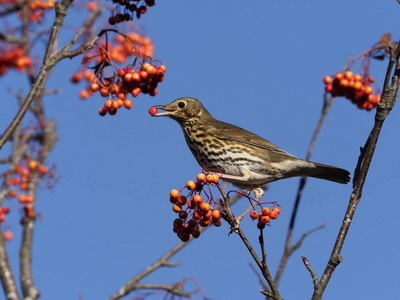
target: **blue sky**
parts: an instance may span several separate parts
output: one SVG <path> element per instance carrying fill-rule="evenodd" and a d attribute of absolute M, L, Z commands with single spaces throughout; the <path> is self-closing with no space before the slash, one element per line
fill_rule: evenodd
<path fill-rule="evenodd" d="M 45 219 L 36 223 L 33 257 L 34 280 L 41 293 L 41 299 L 76 299 L 80 293 L 84 299 L 103 299 L 113 294 L 131 277 L 159 258 L 179 241 L 172 231 L 172 222 L 175 217 L 169 201 L 169 191 L 195 178 L 200 169 L 187 147 L 178 124 L 166 118 L 151 118 L 147 112 L 151 105 L 168 103 L 180 97 L 186 96 L 198 98 L 215 118 L 237 125 L 262 136 L 294 155 L 304 157 L 322 107 L 323 77 L 341 70 L 348 56 L 361 53 L 377 42 L 383 33 L 391 32 L 394 40 L 399 38 L 398 15 L 400 8 L 396 1 L 246 1 L 158 1 L 139 21 L 155 45 L 155 56 L 167 66 L 166 76 L 156 97 L 142 95 L 135 99 L 131 111 L 120 111 L 116 116 L 102 118 L 96 113 L 104 101 L 99 95 L 84 102 L 78 98 L 79 88 L 69 85 L 69 76 L 79 67 L 80 58 L 62 62 L 54 71 L 46 87 L 63 89 L 61 95 L 45 97 L 46 115 L 57 120 L 59 140 L 47 162 L 57 164 L 60 181 L 53 191 L 39 190 L 37 208 Z M 399 113 L 396 106 L 385 122 L 361 199 L 342 252 L 344 260 L 336 270 L 324 295 L 324 299 L 393 299 L 397 292 L 400 245 L 394 231 L 399 225 L 398 216 L 397 185 L 400 178 L 398 152 Z M 145 279 L 143 283 L 173 283 L 184 277 L 196 278 L 210 299 L 261 299 L 259 281 L 247 264 L 253 260 L 236 235 L 227 236 L 230 228 L 225 223 L 219 228 L 212 228 L 170 260 L 183 263 L 181 267 L 161 269 Z M 352 189 L 350 184 L 345 186 L 310 178 L 304 192 L 294 234 L 295 241 L 305 232 L 327 221 L 327 227 L 308 237 L 290 259 L 279 287 L 282 296 L 286 299 L 309 299 L 313 291 L 312 279 L 301 261 L 301 255 L 306 256 L 319 277 L 323 272 L 341 224 Z M 315 146 L 311 160 L 344 168 L 353 173 L 359 153 L 373 125 L 374 113 L 358 109 L 346 99 L 338 97 L 327 117 Z M 269 270 L 275 273 L 283 252 L 283 245 L 299 179 L 288 179 L 271 184 L 264 198 L 281 204 L 281 216 L 264 232 Z M 1 78 L 2 93 L 1 102 L 9 108 L 0 115 L 0 126 L 4 129 L 16 112 L 15 100 L 6 92 L 6 87 L 29 89 L 27 84 L 15 85 L 16 73 Z M 7 245 L 14 269 L 18 275 L 17 257 L 21 235 L 16 213 L 6 222 L 17 237 Z M 247 217 L 242 223 L 243 230 L 259 254 L 256 224 Z M 387 64 L 387 60 L 372 63 L 371 72 L 381 87 Z M 78 25 L 84 14 L 72 11 L 65 21 L 69 24 Z M 233 210 L 238 214 L 248 205 L 243 199 Z M 68 37 L 72 33 L 64 29 L 63 36 Z M 201 299 L 201 294 L 195 294 L 193 299 Z M 188 290 L 197 288 L 189 283 Z"/>

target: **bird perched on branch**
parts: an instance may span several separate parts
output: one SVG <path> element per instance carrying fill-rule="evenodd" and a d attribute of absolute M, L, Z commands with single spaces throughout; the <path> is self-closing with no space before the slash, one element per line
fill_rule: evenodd
<path fill-rule="evenodd" d="M 217 120 L 209 114 L 200 101 L 193 98 L 186 97 L 178 99 L 167 105 L 158 105 L 153 107 L 165 112 L 157 112 L 152 116 L 167 116 L 178 122 L 182 129 L 188 146 L 199 164 L 204 169 L 210 169 L 219 170 L 222 174 L 221 179 L 230 183 L 246 191 L 255 193 L 256 199 L 260 199 L 264 193 L 258 186 L 274 181 L 295 176 L 309 176 L 344 184 L 348 183 L 350 179 L 348 171 L 340 168 L 302 160 L 288 153 L 261 137 L 234 125 Z"/>

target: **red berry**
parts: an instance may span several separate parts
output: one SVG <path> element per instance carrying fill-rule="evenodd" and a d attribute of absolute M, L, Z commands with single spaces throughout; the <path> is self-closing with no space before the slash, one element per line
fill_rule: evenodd
<path fill-rule="evenodd" d="M 149 110 L 150 115 L 154 116 L 155 115 L 159 112 L 158 111 L 156 107 L 151 107 Z"/>
<path fill-rule="evenodd" d="M 253 220 L 258 218 L 259 217 L 259 213 L 255 210 L 254 210 L 250 212 L 250 216 Z"/>

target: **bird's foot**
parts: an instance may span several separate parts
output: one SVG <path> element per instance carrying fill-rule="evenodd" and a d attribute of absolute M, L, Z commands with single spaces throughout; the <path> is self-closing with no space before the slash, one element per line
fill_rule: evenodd
<path fill-rule="evenodd" d="M 264 190 L 260 188 L 256 188 L 251 191 L 253 192 L 255 196 L 255 200 L 258 202 L 264 195 Z"/>

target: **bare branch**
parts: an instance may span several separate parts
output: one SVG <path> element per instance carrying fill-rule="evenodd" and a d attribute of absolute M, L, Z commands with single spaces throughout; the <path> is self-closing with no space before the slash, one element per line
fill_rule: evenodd
<path fill-rule="evenodd" d="M 369 168 L 378 140 L 384 121 L 396 102 L 399 86 L 400 64 L 400 46 L 397 46 L 396 50 L 391 54 L 387 71 L 383 90 L 380 103 L 379 102 L 375 116 L 375 122 L 372 130 L 368 138 L 369 142 L 366 145 L 366 151 L 360 154 L 365 156 L 361 159 L 362 163 L 357 164 L 360 169 L 358 179 L 354 184 L 354 188 L 351 194 L 348 207 L 329 260 L 322 276 L 315 289 L 312 299 L 321 299 L 324 291 L 336 267 L 343 260 L 340 254 L 358 204 L 361 198 L 362 191 Z M 390 77 L 392 77 L 392 84 L 389 86 Z M 394 65 L 396 69 L 392 75 Z"/>
<path fill-rule="evenodd" d="M 302 258 L 303 262 L 307 269 L 309 271 L 313 281 L 314 285 L 314 287 L 319 283 L 318 278 L 316 275 L 316 274 L 309 263 L 309 262 L 306 257 L 302 256 Z"/>

